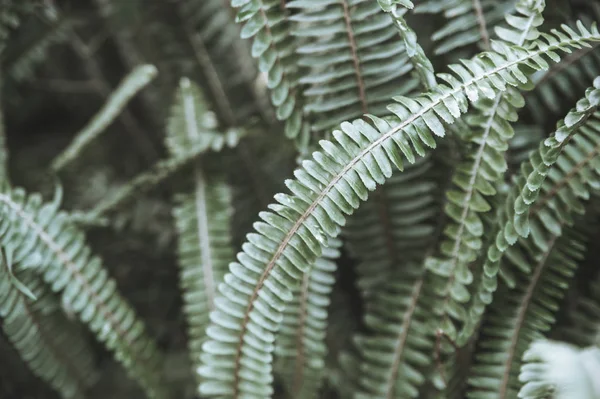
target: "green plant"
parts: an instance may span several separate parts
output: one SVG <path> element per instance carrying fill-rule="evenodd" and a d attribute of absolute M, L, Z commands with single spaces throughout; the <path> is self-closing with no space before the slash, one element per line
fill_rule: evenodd
<path fill-rule="evenodd" d="M 0 17 L 0 176 L 0 321 L 10 359 L 20 359 L 61 397 L 108 396 L 262 398 L 593 398 L 600 395 L 596 380 L 600 327 L 597 277 L 600 170 L 600 78 L 597 66 L 600 32 L 588 16 L 600 14 L 598 6 L 566 0 L 421 0 L 182 0 L 165 4 L 159 2 L 92 0 L 86 13 L 75 3 L 4 2 Z M 12 132 L 43 111 L 34 99 L 58 99 L 72 120 L 60 127 L 58 144 L 30 144 Z M 16 372 L 0 365 L 1 391 L 24 397 Z M 98 360 L 116 359 L 144 393 L 119 381 Z M 79 98 L 90 94 L 104 98 L 104 104 L 81 104 Z M 126 254 L 149 258 L 132 260 L 134 269 L 121 268 Z M 172 315 L 174 307 L 185 321 L 185 329 Z M 559 371 L 566 361 L 574 368 L 570 374 Z"/>

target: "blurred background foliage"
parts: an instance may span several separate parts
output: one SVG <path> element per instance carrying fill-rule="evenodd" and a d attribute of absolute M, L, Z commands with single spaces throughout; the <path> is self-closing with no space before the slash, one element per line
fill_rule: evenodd
<path fill-rule="evenodd" d="M 222 127 L 254 126 L 258 132 L 237 146 L 222 164 L 234 188 L 234 240 L 237 250 L 259 211 L 264 210 L 274 194 L 284 190 L 283 181 L 290 176 L 297 160 L 293 144 L 282 135 L 283 125 L 276 120 L 263 79 L 250 55 L 249 43 L 239 38 L 239 28 L 228 0 L 0 0 L 0 38 L 5 43 L 0 54 L 0 103 L 9 156 L 10 182 L 51 198 L 56 182 L 47 176 L 49 164 L 104 103 L 123 77 L 140 64 L 155 64 L 159 75 L 128 104 L 99 140 L 95 140 L 61 175 L 65 209 L 87 211 L 167 155 L 163 145 L 166 120 L 179 79 L 185 75 L 202 86 Z M 170 188 L 187 172 L 186 168 L 112 213 L 109 225 L 89 227 L 87 233 L 94 250 L 100 253 L 124 295 L 131 302 L 167 355 L 164 367 L 175 397 L 193 398 L 196 390 L 189 372 L 183 315 L 175 261 L 175 233 L 171 217 Z M 547 87 L 528 96 L 544 95 L 530 101 L 522 116 L 525 130 L 529 121 L 539 126 L 529 132 L 537 137 L 548 133 L 600 71 L 600 54 L 594 47 L 583 63 L 578 57 L 541 77 Z M 354 261 L 343 252 L 332 302 L 336 311 L 332 313 L 328 340 L 331 359 L 347 343 L 339 335 L 360 328 L 361 308 L 353 281 Z M 0 334 L 0 396 L 8 398 L 54 398 L 58 395 L 35 378 Z M 142 398 L 136 383 L 128 379 L 109 354 L 90 335 L 100 379 L 89 396 L 93 398 Z M 547 0 L 546 27 L 600 14 L 600 3 L 592 0 Z M 410 14 L 408 18 L 428 55 L 440 44 L 430 39 L 447 22 L 443 14 Z M 464 47 L 432 56 L 437 72 L 451 61 L 472 54 L 478 43 L 469 43 Z M 580 283 L 572 291 L 583 290 L 600 258 L 597 245 L 591 245 Z M 565 313 L 575 306 L 574 294 L 565 309 Z M 518 157 L 510 165 L 518 165 Z"/>

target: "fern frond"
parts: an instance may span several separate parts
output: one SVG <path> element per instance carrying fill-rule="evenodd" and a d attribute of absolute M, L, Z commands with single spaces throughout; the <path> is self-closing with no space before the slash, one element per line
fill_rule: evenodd
<path fill-rule="evenodd" d="M 142 386 L 151 397 L 165 397 L 164 388 L 159 370 L 161 365 L 156 345 L 146 333 L 143 323 L 137 318 L 133 309 L 116 290 L 116 282 L 110 278 L 100 259 L 92 255 L 90 248 L 86 245 L 83 233 L 70 223 L 68 215 L 58 209 L 58 203 L 43 203 L 40 195 L 34 194 L 29 196 L 21 189 L 13 189 L 5 188 L 0 195 L 2 232 L 0 239 L 0 244 L 6 249 L 12 251 L 14 263 L 20 268 L 33 268 L 56 293 L 60 292 L 62 304 L 78 315 L 80 319 L 108 349 L 114 352 L 117 359 Z"/>
<path fill-rule="evenodd" d="M 370 115 L 373 125 L 359 119 L 351 123 L 345 122 L 333 133 L 334 141 L 321 140 L 322 151 L 313 153 L 313 160 L 303 161 L 303 167 L 295 172 L 296 179 L 286 181 L 294 196 L 280 194 L 274 198 L 280 203 L 269 206 L 273 212 L 262 212 L 259 216 L 265 221 L 255 225 L 256 232 L 249 234 L 242 248 L 245 254 L 240 263 L 232 263 L 219 289 L 222 298 L 211 315 L 211 325 L 220 328 L 221 334 L 208 340 L 203 346 L 203 366 L 198 370 L 205 379 L 200 386 L 201 393 L 208 396 L 265 398 L 272 394 L 272 354 L 284 307 L 293 297 L 291 290 L 300 282 L 303 275 L 321 254 L 328 237 L 337 237 L 340 225 L 345 225 L 345 215 L 351 214 L 376 186 L 391 176 L 394 165 L 401 169 L 404 157 L 413 163 L 416 155 L 425 156 L 425 146 L 435 147 L 434 135 L 444 136 L 445 130 L 440 118 L 449 124 L 467 110 L 468 100 L 476 101 L 480 95 L 492 97 L 509 86 L 518 86 L 527 83 L 527 77 L 520 68 L 525 65 L 533 70 L 548 68 L 543 56 L 558 60 L 557 51 L 600 39 L 600 34 L 594 26 L 591 33 L 580 24 L 580 33 L 555 31 L 553 35 L 545 35 L 530 51 L 517 47 L 499 46 L 500 53 L 485 53 L 472 60 L 476 70 L 463 72 L 462 76 L 440 75 L 449 85 L 440 84 L 431 92 L 412 99 L 398 96 L 388 108 L 395 115 L 387 121 Z"/>
<path fill-rule="evenodd" d="M 54 171 L 59 171 L 66 165 L 71 162 L 94 140 L 110 125 L 135 94 L 136 94 L 154 79 L 158 72 L 155 66 L 151 65 L 141 65 L 129 73 L 123 80 L 111 95 L 107 101 L 99 111 L 83 129 L 79 131 L 69 146 L 60 153 L 53 161 L 51 166 Z"/>
<path fill-rule="evenodd" d="M 559 342 L 541 340 L 533 343 L 524 356 L 524 361 L 519 378 L 524 384 L 518 394 L 519 399 L 544 399 L 550 397 L 557 399 L 593 399 L 600 396 L 600 385 L 597 378 L 600 373 L 600 348 L 596 347 L 581 349 Z"/>
<path fill-rule="evenodd" d="M 499 2 L 492 0 L 426 0 L 415 7 L 415 13 L 437 14 L 442 13 L 447 20 L 446 24 L 435 32 L 432 37 L 435 43 L 434 54 L 447 54 L 477 43 L 481 43 L 489 45 L 489 40 L 494 38 L 492 28 L 503 21 L 505 16 L 513 11 L 516 0 Z"/>
<path fill-rule="evenodd" d="M 232 211 L 230 190 L 221 173 L 205 173 L 206 160 L 197 160 L 188 182 L 189 190 L 175 195 L 176 205 L 173 210 L 178 236 L 178 261 L 180 268 L 180 281 L 188 327 L 188 346 L 194 371 L 199 365 L 202 344 L 206 338 L 206 330 L 209 320 L 209 312 L 215 308 L 216 285 L 222 278 L 230 261 L 234 260 L 234 252 L 231 244 L 230 219 Z M 180 83 L 167 130 L 167 145 L 172 156 L 176 157 L 184 155 L 189 148 L 207 141 L 207 135 L 215 135 L 215 125 L 211 117 L 206 115 L 209 111 L 203 99 L 199 88 L 188 79 L 183 77 Z"/>
<path fill-rule="evenodd" d="M 312 129 L 320 133 L 317 137 L 323 137 L 323 133 L 338 125 L 341 121 L 358 118 L 367 113 L 378 114 L 385 112 L 385 106 L 392 95 L 405 95 L 417 85 L 413 79 L 402 79 L 412 69 L 407 57 L 405 49 L 400 44 L 391 19 L 384 15 L 375 1 L 365 0 L 352 1 L 346 0 L 331 2 L 297 0 L 288 2 L 287 8 L 299 10 L 289 18 L 298 23 L 293 35 L 309 39 L 296 50 L 300 55 L 299 64 L 310 69 L 299 81 L 309 86 L 304 92 L 308 102 L 304 109 L 316 119 L 312 124 Z"/>
<path fill-rule="evenodd" d="M 510 246 L 516 243 L 519 236 L 526 237 L 528 232 L 535 228 L 537 234 L 542 226 L 553 227 L 547 223 L 572 219 L 570 212 L 581 210 L 582 206 L 576 196 L 581 195 L 585 197 L 589 195 L 585 190 L 578 190 L 572 193 L 563 194 L 561 190 L 566 186 L 571 187 L 575 178 L 584 188 L 586 182 L 581 180 L 582 173 L 590 183 L 593 181 L 588 170 L 593 167 L 594 159 L 598 149 L 594 146 L 597 141 L 598 120 L 596 116 L 592 117 L 599 100 L 597 88 L 590 88 L 586 95 L 558 126 L 556 132 L 539 146 L 539 150 L 531 154 L 528 161 L 524 162 L 502 209 L 497 224 L 497 233 L 494 241 L 487 251 L 480 281 L 468 310 L 470 320 L 461 334 L 463 339 L 467 339 L 480 319 L 486 304 L 491 303 L 491 297 L 497 286 L 497 277 L 503 256 Z M 558 164 L 561 153 L 570 143 L 572 147 L 562 159 L 567 164 Z M 533 222 L 529 220 L 533 205 L 536 216 Z M 588 156 L 581 159 L 574 151 L 582 151 Z M 502 268 L 502 276 L 510 280 L 509 272 Z M 569 173 L 571 162 L 577 167 Z M 548 210 L 547 206 L 556 206 L 556 209 Z M 538 198 L 541 192 L 545 196 Z"/>
<path fill-rule="evenodd" d="M 268 87 L 271 91 L 271 100 L 276 109 L 276 117 L 286 123 L 285 133 L 288 138 L 296 138 L 301 148 L 305 148 L 308 138 L 308 127 L 305 123 L 302 106 L 302 88 L 299 82 L 299 72 L 295 57 L 297 39 L 291 36 L 291 23 L 284 2 L 271 0 L 231 0 L 231 6 L 238 8 L 237 21 L 244 24 L 241 30 L 241 37 L 245 39 L 253 38 L 252 51 L 252 56 L 258 59 L 260 72 L 266 75 Z"/>
<path fill-rule="evenodd" d="M 36 303 L 25 295 L 13 284 L 11 271 L 9 267 L 8 261 L 3 252 L 0 264 L 0 313 L 4 333 L 34 374 L 49 384 L 64 398 L 83 398 L 86 386 L 90 383 L 89 364 L 84 368 L 79 368 L 80 364 L 68 355 L 78 355 L 75 348 L 76 342 L 72 342 L 73 346 L 69 348 L 65 347 L 53 333 L 57 333 L 56 326 L 49 323 L 50 319 L 45 317 L 35 310 Z M 5 232 L 9 223 L 5 220 L 1 229 Z M 31 288 L 39 294 L 39 287 Z"/>
<path fill-rule="evenodd" d="M 559 231 L 540 232 L 538 238 L 529 240 L 521 239 L 517 245 L 510 248 L 503 266 L 515 271 L 514 279 L 520 281 L 516 288 L 501 287 L 496 294 L 504 300 L 492 303 L 482 329 L 482 335 L 487 338 L 482 340 L 475 355 L 475 361 L 469 381 L 471 387 L 467 394 L 468 398 L 488 398 L 492 394 L 499 398 L 514 398 L 519 390 L 518 375 L 523 354 L 534 339 L 547 334 L 556 320 L 556 313 L 577 268 L 585 253 L 584 237 L 575 231 L 568 231 L 559 238 L 560 227 L 556 227 Z"/>
<path fill-rule="evenodd" d="M 440 278 L 433 289 L 440 298 L 440 305 L 435 308 L 441 319 L 439 328 L 453 341 L 457 339 L 458 330 L 454 321 L 465 322 L 468 318 L 462 305 L 470 300 L 470 293 L 467 288 L 472 282 L 474 277 L 470 268 L 481 252 L 485 230 L 481 214 L 489 212 L 492 208 L 490 202 L 496 194 L 496 183 L 504 180 L 504 175 L 508 168 L 504 155 L 514 134 L 511 124 L 518 120 L 517 110 L 526 104 L 522 96 L 515 88 L 508 88 L 493 99 L 485 98 L 474 103 L 477 112 L 467 116 L 466 121 L 470 128 L 470 133 L 464 140 L 475 148 L 456 167 L 452 180 L 453 187 L 446 192 L 447 202 L 444 210 L 451 221 L 444 230 L 445 237 L 440 246 L 441 256 L 428 258 L 425 262 L 426 267 Z M 543 1 L 530 2 L 526 0 L 520 0 L 516 6 L 522 17 L 508 15 L 507 20 L 514 29 L 499 30 L 502 36 L 512 43 L 521 46 L 540 37 L 537 28 L 543 20 L 541 15 L 544 5 Z M 450 66 L 459 75 L 465 68 Z M 473 69 L 468 62 L 464 61 L 466 68 Z M 495 42 L 492 47 L 497 47 L 500 42 Z"/>
<path fill-rule="evenodd" d="M 326 330 L 328 323 L 328 308 L 331 300 L 330 296 L 335 280 L 334 274 L 337 268 L 335 261 L 340 255 L 341 241 L 331 239 L 329 247 L 324 249 L 323 254 L 304 276 L 300 286 L 296 286 L 293 293 L 294 299 L 286 305 L 283 315 L 280 334 L 277 338 L 274 351 L 276 358 L 276 369 L 283 377 L 288 397 L 296 399 L 311 398 L 316 398 L 324 378 L 327 349 L 325 342 Z"/>

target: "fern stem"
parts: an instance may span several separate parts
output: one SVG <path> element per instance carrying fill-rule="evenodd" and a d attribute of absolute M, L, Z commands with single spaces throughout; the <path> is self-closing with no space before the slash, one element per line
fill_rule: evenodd
<path fill-rule="evenodd" d="M 586 166 L 595 159 L 600 152 L 600 145 L 594 148 L 585 158 L 575 165 L 571 171 L 567 174 L 557 183 L 553 186 L 551 190 L 547 192 L 544 196 L 540 198 L 536 201 L 531 209 L 530 213 L 530 217 L 535 215 L 541 209 L 566 185 L 570 182 L 571 178 L 576 175 Z"/>
<path fill-rule="evenodd" d="M 390 375 L 387 381 L 386 398 L 389 399 L 395 399 L 395 394 L 394 389 L 398 383 L 397 378 L 402 358 L 412 322 L 413 320 L 413 316 L 417 308 L 417 304 L 421 295 L 424 282 L 424 278 L 422 275 L 414 284 L 410 303 L 408 308 L 404 315 L 400 331 L 394 351 L 394 360 L 390 371 Z"/>
<path fill-rule="evenodd" d="M 221 113 L 225 120 L 226 126 L 234 126 L 236 118 L 233 109 L 221 80 L 218 74 L 215 66 L 202 40 L 197 34 L 193 32 L 186 19 L 183 15 L 180 15 L 183 22 L 185 32 L 192 47 L 196 60 L 206 75 L 206 81 Z M 182 12 L 179 6 L 179 11 Z"/>
<path fill-rule="evenodd" d="M 358 54 L 358 50 L 353 28 L 352 25 L 352 21 L 348 4 L 348 0 L 340 0 L 343 10 L 344 21 L 351 52 L 353 65 L 358 88 L 362 111 L 364 113 L 368 113 L 368 104 L 366 94 L 365 85 L 363 80 L 360 59 Z"/>
<path fill-rule="evenodd" d="M 480 0 L 472 0 L 479 28 L 480 35 L 482 40 L 484 49 L 490 49 L 490 38 L 487 26 L 485 17 Z"/>

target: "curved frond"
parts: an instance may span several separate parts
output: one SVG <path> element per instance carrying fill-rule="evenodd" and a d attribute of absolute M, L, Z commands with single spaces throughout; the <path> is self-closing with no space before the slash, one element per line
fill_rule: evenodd
<path fill-rule="evenodd" d="M 92 255 L 90 248 L 86 245 L 84 234 L 69 222 L 69 216 L 58 208 L 58 203 L 43 203 L 40 195 L 34 194 L 29 196 L 21 189 L 13 189 L 5 188 L 0 195 L 1 212 L 0 227 L 0 244 L 13 254 L 13 262 L 20 268 L 32 268 L 43 277 L 45 283 L 51 286 L 52 291 L 60 293 L 62 304 L 76 314 L 79 318 L 109 350 L 114 352 L 116 357 L 126 369 L 142 386 L 151 397 L 165 397 L 160 370 L 161 360 L 153 340 L 146 334 L 144 324 L 137 318 L 133 309 L 117 291 L 116 282 L 110 278 L 100 259 Z"/>
<path fill-rule="evenodd" d="M 538 234 L 541 228 L 556 231 L 558 221 L 572 221 L 571 212 L 583 210 L 579 197 L 586 198 L 590 194 L 584 189 L 586 182 L 591 185 L 595 179 L 593 170 L 597 148 L 599 122 L 596 115 L 592 117 L 599 101 L 597 88 L 590 88 L 586 95 L 558 126 L 556 132 L 539 146 L 539 150 L 532 153 L 527 161 L 522 164 L 520 173 L 515 177 L 515 183 L 507 197 L 505 204 L 501 209 L 494 241 L 488 250 L 475 294 L 468 310 L 470 321 L 462 332 L 462 339 L 466 339 L 473 331 L 485 309 L 485 305 L 490 303 L 497 284 L 497 275 L 499 271 L 510 284 L 511 277 L 508 270 L 499 268 L 507 250 L 518 241 L 519 236 L 525 237 L 535 229 Z M 564 193 L 560 190 L 566 187 L 573 187 L 578 181 L 577 191 Z M 564 149 L 567 153 L 561 158 Z M 536 217 L 531 217 L 532 211 Z"/>
<path fill-rule="evenodd" d="M 440 305 L 435 308 L 441 319 L 439 324 L 441 331 L 453 341 L 457 339 L 458 330 L 454 322 L 463 323 L 469 318 L 464 311 L 463 304 L 469 302 L 471 294 L 467 288 L 474 279 L 471 269 L 473 262 L 477 260 L 483 247 L 483 237 L 486 232 L 482 216 L 493 209 L 491 202 L 497 192 L 496 185 L 503 180 L 508 167 L 504 155 L 514 134 L 511 123 L 518 121 L 517 111 L 526 104 L 522 96 L 515 88 L 508 88 L 493 99 L 484 98 L 474 103 L 475 112 L 466 117 L 467 124 L 470 128 L 469 134 L 462 139 L 474 148 L 457 164 L 452 180 L 453 187 L 446 192 L 447 201 L 445 211 L 451 222 L 444 229 L 445 237 L 440 246 L 441 256 L 428 258 L 425 262 L 427 268 L 441 278 L 435 284 L 434 290 L 440 298 Z M 499 28 L 500 36 L 508 42 L 522 46 L 538 38 L 540 34 L 537 29 L 543 20 L 541 15 L 544 5 L 543 0 L 531 2 L 527 0 L 521 0 L 516 5 L 521 17 L 508 15 L 506 19 L 513 29 Z M 449 66 L 459 75 L 465 69 L 464 67 Z M 464 61 L 466 68 L 473 70 L 474 66 Z M 491 46 L 498 47 L 500 42 L 496 42 Z"/>
<path fill-rule="evenodd" d="M 316 398 L 325 376 L 325 358 L 327 354 L 327 348 L 325 344 L 326 330 L 328 323 L 328 310 L 331 300 L 330 296 L 335 280 L 335 272 L 337 267 L 335 261 L 340 255 L 341 240 L 330 240 L 329 247 L 325 248 L 322 255 L 304 276 L 300 285 L 296 287 L 293 293 L 294 299 L 286 305 L 283 315 L 280 333 L 277 338 L 274 352 L 276 359 L 276 371 L 282 375 L 288 396 L 295 399 Z"/>
<path fill-rule="evenodd" d="M 442 120 L 449 124 L 467 110 L 468 101 L 475 101 L 481 96 L 493 97 L 508 86 L 524 85 L 528 79 L 520 68 L 526 65 L 533 70 L 548 68 L 543 56 L 558 60 L 557 51 L 600 39 L 600 34 L 594 26 L 591 33 L 580 24 L 580 33 L 555 31 L 552 35 L 546 35 L 529 50 L 517 47 L 499 46 L 499 52 L 485 53 L 472 60 L 473 71 L 464 70 L 459 77 L 447 74 L 439 75 L 449 85 L 439 84 L 432 92 L 413 98 L 397 97 L 387 109 L 395 115 L 386 120 L 370 115 L 372 124 L 359 120 L 341 123 L 341 129 L 333 132 L 334 142 L 321 140 L 322 151 L 313 153 L 313 160 L 303 161 L 303 167 L 295 172 L 296 179 L 286 181 L 294 196 L 282 194 L 275 197 L 279 204 L 270 205 L 272 212 L 263 212 L 259 215 L 262 221 L 255 224 L 256 232 L 250 233 L 237 262 L 232 263 L 219 289 L 222 298 L 211 315 L 212 332 L 203 347 L 201 374 L 205 379 L 200 387 L 201 393 L 208 396 L 265 398 L 272 394 L 272 355 L 285 304 L 293 299 L 292 290 L 321 253 L 327 242 L 327 236 L 336 237 L 340 226 L 345 224 L 345 215 L 351 214 L 376 186 L 391 176 L 394 166 L 402 168 L 403 158 L 413 162 L 417 155 L 424 156 L 426 146 L 435 147 L 434 135 L 444 136 L 445 130 Z"/>
<path fill-rule="evenodd" d="M 541 340 L 533 343 L 524 356 L 524 361 L 519 378 L 524 384 L 518 394 L 519 399 L 544 399 L 550 397 L 557 399 L 593 399 L 600 396 L 600 385 L 597 378 L 600 373 L 600 348 L 592 347 L 581 350 L 569 345 L 559 342 Z"/>

